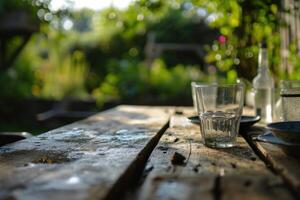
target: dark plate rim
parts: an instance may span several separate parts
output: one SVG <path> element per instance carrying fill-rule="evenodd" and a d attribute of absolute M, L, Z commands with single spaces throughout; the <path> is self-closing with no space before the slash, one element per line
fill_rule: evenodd
<path fill-rule="evenodd" d="M 257 116 L 246 115 L 242 115 L 240 122 L 241 123 L 255 122 L 255 123 L 259 121 L 260 121 L 261 117 L 257 115 Z M 242 117 L 245 117 L 249 119 L 244 119 L 243 121 Z"/>
<path fill-rule="evenodd" d="M 261 134 L 256 137 L 256 141 L 257 140 L 261 142 L 271 143 L 271 144 L 290 147 L 300 147 L 300 143 L 293 143 L 287 142 L 278 137 L 271 132 L 267 132 L 262 134 Z M 269 140 L 265 137 L 273 137 L 276 139 L 274 140 Z"/>
<path fill-rule="evenodd" d="M 252 122 L 256 123 L 257 122 L 261 119 L 260 116 L 243 115 L 242 115 L 240 122 L 241 123 L 251 123 L 249 122 L 253 123 Z M 192 121 L 190 122 L 195 121 L 199 121 L 199 119 L 197 115 L 193 116 L 188 117 L 188 120 Z M 248 119 L 242 119 L 242 117 L 246 117 Z"/>
<path fill-rule="evenodd" d="M 276 127 L 276 125 L 281 124 L 281 125 L 283 124 L 287 124 L 291 123 L 296 124 L 294 123 L 299 124 L 299 128 L 300 126 L 300 121 L 285 121 L 283 122 L 276 122 L 267 124 L 267 128 L 271 131 L 279 131 L 288 133 L 292 133 L 299 134 L 300 132 L 300 128 L 299 131 L 290 130 L 283 128 Z"/>

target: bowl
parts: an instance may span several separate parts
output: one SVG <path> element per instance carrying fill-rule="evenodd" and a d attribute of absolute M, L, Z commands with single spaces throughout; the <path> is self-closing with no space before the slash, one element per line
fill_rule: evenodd
<path fill-rule="evenodd" d="M 277 137 L 273 135 L 273 133 L 268 132 L 257 136 L 255 139 L 259 141 L 264 142 L 270 143 L 275 145 L 282 149 L 285 153 L 294 157 L 300 158 L 300 153 L 299 155 L 300 149 L 300 144 L 291 143 L 284 141 Z"/>
<path fill-rule="evenodd" d="M 284 141 L 291 143 L 300 143 L 300 121 L 287 121 L 283 122 L 278 122 L 267 124 L 267 128 L 277 137 L 283 140 Z"/>

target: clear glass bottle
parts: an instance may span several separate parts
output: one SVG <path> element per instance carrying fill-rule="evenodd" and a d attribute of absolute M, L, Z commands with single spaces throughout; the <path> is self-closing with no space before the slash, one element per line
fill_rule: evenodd
<path fill-rule="evenodd" d="M 268 58 L 267 47 L 265 42 L 264 41 L 261 45 L 259 53 L 258 64 L 258 72 L 257 76 L 253 79 L 254 99 L 254 106 L 256 114 L 260 116 L 261 118 L 261 123 L 265 123 L 264 124 L 272 122 L 273 109 L 274 101 L 274 81 L 273 77 L 272 77 L 268 67 Z"/>

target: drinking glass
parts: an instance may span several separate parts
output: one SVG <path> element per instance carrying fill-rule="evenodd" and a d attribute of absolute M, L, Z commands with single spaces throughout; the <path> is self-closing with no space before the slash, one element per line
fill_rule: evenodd
<path fill-rule="evenodd" d="M 196 87 L 198 86 L 205 85 L 209 85 L 209 83 L 200 82 L 196 82 L 194 81 L 192 82 L 191 83 L 191 88 L 192 94 L 193 104 L 194 110 L 197 114 L 199 109 L 198 107 L 198 104 L 196 92 Z M 215 83 L 210 83 L 210 85 L 218 85 Z"/>
<path fill-rule="evenodd" d="M 197 112 L 198 111 L 198 107 L 196 97 L 196 93 L 195 89 L 196 91 L 195 87 L 197 86 L 198 82 L 191 82 L 191 88 L 192 96 L 194 111 Z"/>
<path fill-rule="evenodd" d="M 299 121 L 300 119 L 300 81 L 284 80 L 282 81 L 281 82 L 281 91 L 280 91 L 282 115 L 281 116 L 281 120 L 284 121 Z"/>
<path fill-rule="evenodd" d="M 236 145 L 236 138 L 238 134 L 239 129 L 239 125 L 243 107 L 244 95 L 244 88 L 243 84 L 238 83 L 240 84 L 224 85 L 215 84 L 211 85 L 198 85 L 195 87 L 197 104 L 198 106 L 198 113 L 200 121 L 200 129 L 204 144 L 209 147 L 218 148 L 223 148 L 232 147 Z"/>

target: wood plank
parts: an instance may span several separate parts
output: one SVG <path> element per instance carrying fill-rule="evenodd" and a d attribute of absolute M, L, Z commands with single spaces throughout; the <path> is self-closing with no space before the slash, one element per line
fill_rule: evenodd
<path fill-rule="evenodd" d="M 265 129 L 252 129 L 254 130 L 248 132 L 249 137 L 250 139 L 249 141 L 252 145 L 266 161 L 270 166 L 272 168 L 279 174 L 283 177 L 283 178 L 289 185 L 293 187 L 294 191 L 300 195 L 300 172 L 299 170 L 300 166 L 300 162 L 299 158 L 294 157 L 287 154 L 279 147 L 273 144 L 256 141 L 253 140 L 253 137 L 266 131 Z"/>
<path fill-rule="evenodd" d="M 163 135 L 158 145 L 152 153 L 148 163 L 147 169 L 152 169 L 137 196 L 141 199 L 160 199 L 162 193 L 163 199 L 180 199 L 182 193 L 190 199 L 261 199 L 273 199 L 279 197 L 283 199 L 295 199 L 288 190 L 281 178 L 273 174 L 266 167 L 264 163 L 260 160 L 242 137 L 238 137 L 238 146 L 230 149 L 216 149 L 208 148 L 201 143 L 201 138 L 199 126 L 188 123 L 186 117 L 177 115 L 172 117 L 170 123 L 170 127 Z M 174 164 L 174 157 L 175 151 L 186 158 L 183 163 Z M 180 189 L 177 192 L 175 185 L 179 185 Z M 190 112 L 185 110 L 185 115 L 190 115 Z M 174 186 L 174 190 L 165 189 Z"/>
<path fill-rule="evenodd" d="M 150 176 L 147 180 L 138 197 L 138 199 L 149 200 L 155 199 L 159 200 L 164 199 L 181 200 L 198 199 L 213 200 L 214 196 L 212 195 L 211 191 L 213 191 L 214 187 L 215 176 L 205 176 L 201 175 L 185 176 L 178 176 L 175 174 L 164 174 L 160 173 L 156 174 L 152 172 Z"/>
<path fill-rule="evenodd" d="M 240 176 L 228 175 L 230 176 L 225 176 L 220 179 L 220 198 L 226 200 L 230 200 L 234 199 L 238 200 L 242 199 L 253 200 L 264 200 L 283 199 L 281 200 L 289 199 L 293 199 L 292 195 L 289 192 L 279 177 L 257 176 L 248 177 L 244 176 Z"/>
<path fill-rule="evenodd" d="M 0 199 L 65 199 L 109 199 L 116 198 L 123 194 L 139 177 L 143 170 L 149 156 L 167 125 L 172 108 L 162 107 L 128 106 L 120 106 L 116 108 L 91 117 L 87 119 L 46 133 L 36 137 L 25 140 L 0 148 Z"/>

